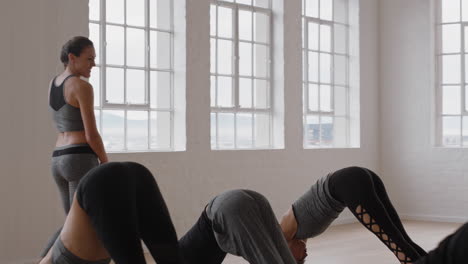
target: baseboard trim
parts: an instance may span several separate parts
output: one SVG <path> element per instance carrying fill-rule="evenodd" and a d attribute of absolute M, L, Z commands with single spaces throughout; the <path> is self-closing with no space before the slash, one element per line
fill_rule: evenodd
<path fill-rule="evenodd" d="M 357 222 L 357 219 L 353 216 L 349 216 L 351 217 L 341 217 L 337 219 L 331 224 L 332 226 L 335 225 L 341 225 L 355 223 Z"/>
<path fill-rule="evenodd" d="M 468 218 L 459 216 L 460 217 L 447 216 L 429 215 L 425 215 L 405 214 L 399 214 L 403 221 L 404 220 L 411 220 L 424 221 L 437 222 L 458 223 L 464 223 L 468 221 Z"/>

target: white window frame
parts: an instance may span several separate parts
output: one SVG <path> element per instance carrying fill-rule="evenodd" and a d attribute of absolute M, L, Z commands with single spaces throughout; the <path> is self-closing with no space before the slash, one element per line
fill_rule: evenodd
<path fill-rule="evenodd" d="M 107 110 L 116 110 L 124 112 L 124 147 L 120 150 L 108 150 L 108 152 L 126 153 L 127 152 L 147 152 L 174 151 L 174 115 L 175 111 L 174 106 L 174 3 L 170 0 L 170 29 L 161 29 L 151 27 L 150 20 L 150 0 L 144 0 L 145 4 L 145 25 L 141 26 L 127 25 L 127 7 L 129 0 L 124 0 L 124 22 L 121 24 L 106 21 L 106 0 L 99 0 L 100 20 L 88 20 L 89 25 L 94 24 L 99 26 L 99 40 L 100 44 L 99 57 L 99 64 L 95 64 L 100 70 L 100 87 L 99 91 L 100 95 L 100 99 L 99 106 L 94 106 L 95 112 L 99 112 L 98 128 L 102 134 L 103 129 L 103 113 Z M 146 111 L 148 115 L 147 124 L 147 148 L 143 150 L 138 150 L 128 149 L 127 143 L 128 131 L 128 124 L 127 113 L 130 111 Z M 153 68 L 150 64 L 150 32 L 161 32 L 168 33 L 170 37 L 170 69 L 165 69 Z M 150 101 L 151 96 L 150 81 L 150 72 L 166 72 L 170 74 L 170 99 L 169 108 L 152 108 Z M 106 57 L 106 26 L 118 26 L 124 28 L 124 44 L 123 65 L 119 65 L 107 64 Z M 145 30 L 145 63 L 144 67 L 130 66 L 127 65 L 127 28 Z M 170 139 L 169 148 L 151 148 L 151 112 L 156 113 L 169 113 L 170 117 L 169 137 Z M 107 67 L 122 69 L 124 70 L 124 78 L 123 82 L 124 92 L 124 103 L 109 103 L 106 99 L 106 71 Z M 133 104 L 127 101 L 127 69 L 145 70 L 145 103 L 141 104 Z"/>
<path fill-rule="evenodd" d="M 463 22 L 463 1 L 460 0 L 460 17 L 458 21 L 448 22 L 442 22 L 442 0 L 436 0 L 436 24 L 435 28 L 436 65 L 437 72 L 435 80 L 436 107 L 436 135 L 435 144 L 437 147 L 460 148 L 468 148 L 468 140 L 464 141 L 464 136 L 468 137 L 468 133 L 464 135 L 464 124 L 463 120 L 466 119 L 468 124 L 467 100 L 466 95 L 468 87 L 467 79 L 465 75 L 466 70 L 466 61 L 468 58 L 468 52 L 465 48 L 467 44 L 465 44 L 465 33 L 468 33 L 465 29 L 468 29 L 468 20 Z M 458 55 L 460 56 L 460 83 L 443 83 L 443 56 Z M 460 52 L 443 52 L 443 35 L 442 28 L 446 25 L 460 25 Z M 460 114 L 444 114 L 443 109 L 443 87 L 460 87 Z M 459 140 L 458 144 L 444 144 L 444 130 L 443 123 L 444 117 L 458 117 L 460 121 Z"/>
<path fill-rule="evenodd" d="M 346 1 L 346 23 L 339 22 L 334 20 L 335 16 L 333 8 L 332 13 L 332 20 L 326 20 L 314 17 L 310 17 L 306 15 L 307 6 L 307 0 L 302 0 L 302 8 L 303 52 L 303 143 L 304 149 L 315 148 L 334 148 L 351 147 L 351 124 L 350 120 L 351 116 L 350 105 L 350 44 L 349 29 L 350 25 L 349 10 L 349 1 Z M 340 145 L 336 146 L 336 138 L 334 135 L 332 145 L 324 145 L 322 139 L 322 117 L 326 117 L 331 118 L 335 129 L 335 118 L 345 118 L 346 122 L 345 129 L 345 143 Z M 307 143 L 308 136 L 307 133 L 307 117 L 313 115 L 319 118 L 319 145 L 311 145 Z M 334 40 L 335 35 L 334 33 L 335 25 L 340 25 L 346 27 L 346 42 L 345 53 L 340 53 L 335 51 Z M 335 97 L 335 87 L 342 87 L 346 92 L 346 98 L 345 115 L 335 115 L 334 107 Z M 335 56 L 342 56 L 346 58 L 345 75 L 345 84 L 336 84 L 335 81 L 334 61 Z M 330 83 L 322 83 L 320 79 L 320 54 L 329 54 L 331 59 L 330 62 Z M 329 26 L 331 35 L 330 42 L 331 46 L 329 51 L 324 51 L 320 49 L 320 25 L 325 25 Z M 309 52 L 316 52 L 318 55 L 318 81 L 309 81 Z M 330 111 L 321 111 L 321 85 L 330 85 Z M 319 46 L 317 50 L 313 49 L 309 47 L 309 23 L 314 23 L 318 25 L 318 30 L 319 38 L 317 42 Z M 318 85 L 318 111 L 310 110 L 309 103 L 309 84 Z M 320 14 L 320 0 L 318 0 L 318 14 Z"/>
<path fill-rule="evenodd" d="M 217 77 L 229 77 L 233 79 L 232 100 L 233 107 L 227 107 L 217 106 L 218 98 L 217 88 L 215 86 L 214 99 L 215 105 L 212 104 L 213 98 L 210 99 L 211 111 L 211 115 L 215 115 L 216 121 L 215 134 L 216 132 L 215 143 L 210 145 L 213 150 L 246 149 L 246 150 L 265 149 L 269 149 L 273 148 L 273 124 L 274 94 L 272 72 L 273 39 L 272 6 L 271 0 L 269 0 L 269 8 L 260 7 L 238 3 L 228 2 L 220 0 L 212 0 L 210 6 L 215 5 L 219 7 L 224 7 L 232 9 L 232 39 L 218 36 L 219 25 L 216 26 L 216 34 L 212 36 L 210 30 L 210 43 L 212 39 L 233 41 L 233 66 L 232 75 L 218 73 L 217 57 L 214 61 L 216 72 L 214 73 L 210 71 L 210 77 L 215 77 L 217 86 Z M 268 15 L 269 19 L 269 24 L 268 43 L 259 42 L 254 40 L 254 29 L 255 25 L 252 17 L 252 41 L 240 40 L 238 33 L 239 10 L 246 10 L 254 13 L 256 12 Z M 223 113 L 234 114 L 234 148 L 219 148 L 219 128 L 218 115 Z M 237 126 L 237 114 L 243 113 L 252 114 L 252 147 L 248 148 L 238 147 Z M 264 78 L 253 75 L 254 69 L 254 44 L 264 45 L 268 47 L 269 62 L 267 68 L 267 77 Z M 257 114 L 267 114 L 269 118 L 269 130 L 268 134 L 269 140 L 268 146 L 257 147 L 255 140 L 255 121 L 254 116 Z M 252 58 L 251 62 L 252 66 L 252 76 L 244 76 L 239 74 L 239 44 L 242 42 L 252 44 Z M 254 80 L 265 80 L 268 84 L 268 108 L 254 108 Z M 252 91 L 252 108 L 241 107 L 239 100 L 239 82 L 240 78 L 250 79 L 252 83 L 251 87 Z M 216 41 L 215 54 L 218 54 L 218 41 Z M 216 9 L 216 19 L 218 15 L 218 9 Z"/>

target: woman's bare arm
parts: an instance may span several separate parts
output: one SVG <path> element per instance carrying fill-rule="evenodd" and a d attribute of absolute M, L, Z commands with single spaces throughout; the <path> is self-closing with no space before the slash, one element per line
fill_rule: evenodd
<path fill-rule="evenodd" d="M 102 139 L 97 129 L 95 116 L 94 113 L 94 101 L 93 88 L 89 83 L 78 78 L 73 78 L 74 85 L 78 86 L 78 89 L 74 89 L 75 93 L 75 97 L 78 102 L 84 124 L 86 140 L 90 146 L 97 155 L 101 163 L 108 162 L 108 158 L 103 145 Z"/>

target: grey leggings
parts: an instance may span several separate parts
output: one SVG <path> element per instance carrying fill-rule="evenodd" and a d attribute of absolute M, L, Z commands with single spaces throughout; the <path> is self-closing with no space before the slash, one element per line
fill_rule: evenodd
<path fill-rule="evenodd" d="M 84 143 L 85 144 L 76 144 L 63 146 L 55 148 L 52 157 L 52 168 L 51 168 L 53 177 L 58 187 L 64 209 L 66 214 L 69 212 L 77 186 L 81 179 L 92 169 L 98 166 L 99 164 L 97 156 L 88 144 Z M 61 227 L 49 240 L 39 256 L 44 257 L 57 239 L 61 231 Z"/>
<path fill-rule="evenodd" d="M 58 187 L 65 213 L 68 214 L 73 200 L 73 197 L 79 182 L 86 173 L 99 165 L 97 157 L 89 146 L 88 144 L 77 144 L 73 145 L 69 145 L 55 148 L 52 160 L 52 175 Z"/>
<path fill-rule="evenodd" d="M 248 190 L 232 190 L 221 194 L 216 197 L 210 202 L 206 208 L 206 215 L 211 222 L 215 238 L 220 248 L 225 252 L 242 257 L 252 264 L 295 264 L 296 262 L 289 249 L 280 227 L 268 201 L 264 196 L 256 192 Z M 188 249 L 190 248 L 190 241 L 185 241 Z M 199 263 L 194 261 L 188 263 Z"/>
<path fill-rule="evenodd" d="M 52 253 L 52 264 L 109 264 L 111 260 L 109 259 L 98 260 L 94 261 L 84 260 L 78 257 L 68 250 L 62 242 L 60 237 L 58 237 L 55 242 L 54 247 Z"/>

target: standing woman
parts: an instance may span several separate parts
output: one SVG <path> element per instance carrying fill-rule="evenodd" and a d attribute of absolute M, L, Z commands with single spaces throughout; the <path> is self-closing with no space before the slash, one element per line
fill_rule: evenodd
<path fill-rule="evenodd" d="M 95 51 L 92 41 L 85 37 L 77 36 L 66 42 L 62 48 L 60 59 L 66 69 L 51 81 L 49 93 L 49 106 L 58 131 L 58 135 L 55 148 L 52 157 L 52 172 L 54 179 L 58 186 L 65 211 L 68 215 L 76 188 L 80 180 L 88 171 L 102 163 L 106 163 L 108 159 L 101 137 L 97 129 L 94 111 L 94 101 L 93 88 L 88 82 L 81 79 L 80 77 L 90 78 L 91 70 L 95 65 Z"/>

